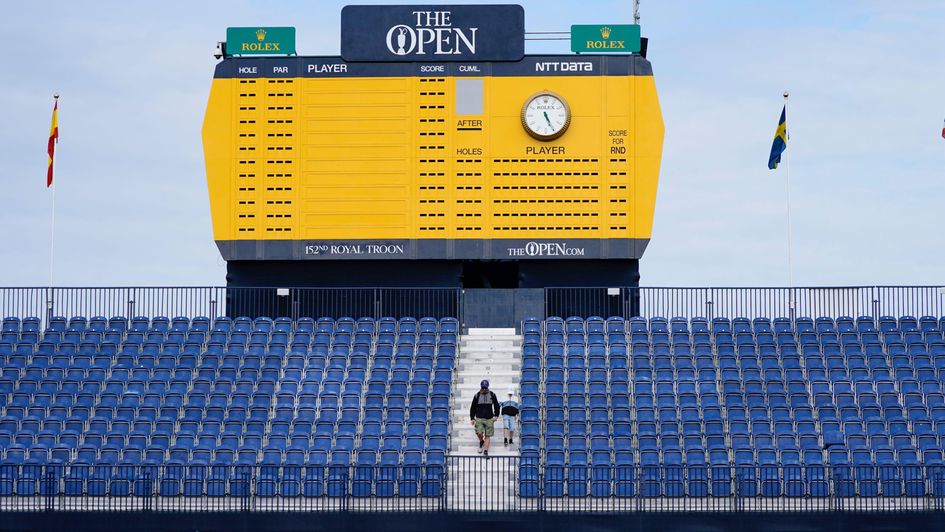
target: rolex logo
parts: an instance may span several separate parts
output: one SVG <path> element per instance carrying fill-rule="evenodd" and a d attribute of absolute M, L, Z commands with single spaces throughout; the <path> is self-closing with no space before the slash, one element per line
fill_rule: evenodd
<path fill-rule="evenodd" d="M 596 30 L 600 35 L 601 39 L 597 39 L 592 31 L 594 27 L 593 26 L 587 30 L 589 34 L 585 41 L 585 48 L 591 50 L 604 50 L 615 51 L 626 50 L 626 42 L 621 35 L 621 26 L 618 26 L 616 31 L 609 26 L 598 26 Z"/>
<path fill-rule="evenodd" d="M 240 43 L 240 53 L 281 53 L 282 38 L 278 32 L 274 34 L 275 41 L 266 41 L 269 33 L 265 28 L 259 28 L 255 30 L 250 30 L 252 35 L 254 35 L 256 40 L 254 41 L 248 36 L 244 41 Z M 291 43 L 287 46 L 294 46 Z"/>

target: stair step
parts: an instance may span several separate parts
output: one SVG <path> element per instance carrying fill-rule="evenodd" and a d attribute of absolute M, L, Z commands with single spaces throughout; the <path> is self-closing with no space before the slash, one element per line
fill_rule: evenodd
<path fill-rule="evenodd" d="M 460 336 L 455 368 L 451 412 L 452 423 L 450 449 L 451 454 L 477 456 L 478 444 L 468 418 L 469 405 L 479 388 L 480 381 L 487 378 L 490 382 L 490 387 L 502 402 L 507 396 L 506 391 L 510 388 L 517 391 L 521 375 L 521 352 L 522 336 L 517 334 L 514 329 L 490 329 L 472 328 L 467 335 Z M 500 419 L 495 424 L 496 433 L 493 437 L 489 457 L 515 456 L 519 454 L 517 447 L 508 448 L 502 444 L 504 426 Z M 451 468 L 452 480 L 464 478 L 462 468 L 473 467 L 476 461 L 472 460 L 468 462 L 460 462 L 464 467 Z M 511 478 L 508 472 L 496 472 L 502 478 Z"/>
<path fill-rule="evenodd" d="M 457 362 L 459 363 L 469 365 L 474 365 L 483 364 L 491 362 L 499 362 L 521 364 L 521 358 L 499 353 L 489 353 L 477 356 L 475 355 L 463 358 Z"/>
<path fill-rule="evenodd" d="M 479 362 L 499 358 L 499 359 L 508 360 L 519 362 L 521 359 L 517 352 L 502 352 L 490 351 L 486 352 L 482 351 L 478 352 L 466 350 L 468 356 L 464 357 L 464 361 L 475 362 Z"/>
<path fill-rule="evenodd" d="M 515 328 L 468 328 L 468 335 L 515 335 L 516 333 Z"/>
<path fill-rule="evenodd" d="M 516 358 L 520 358 L 520 347 L 507 347 L 500 349 L 491 349 L 480 347 L 469 347 L 465 348 L 461 346 L 459 349 L 467 353 L 469 357 L 474 359 L 492 356 L 498 356 Z"/>
<path fill-rule="evenodd" d="M 461 347 L 503 349 L 516 348 L 521 346 L 521 340 L 519 339 L 506 337 L 501 337 L 499 338 L 468 338 L 462 339 L 459 343 Z"/>
<path fill-rule="evenodd" d="M 485 373 L 494 373 L 492 374 L 500 373 L 515 372 L 517 375 L 520 371 L 520 365 L 515 363 L 484 362 L 480 364 L 472 364 L 472 370 Z M 463 364 L 460 366 L 465 366 L 470 364 Z"/>
<path fill-rule="evenodd" d="M 503 371 L 494 370 L 489 371 L 477 369 L 468 376 L 458 377 L 456 383 L 458 387 L 472 387 L 478 390 L 480 381 L 484 378 L 490 380 L 490 387 L 495 386 L 496 383 L 503 382 L 518 382 L 520 379 L 520 372 L 511 370 Z"/>

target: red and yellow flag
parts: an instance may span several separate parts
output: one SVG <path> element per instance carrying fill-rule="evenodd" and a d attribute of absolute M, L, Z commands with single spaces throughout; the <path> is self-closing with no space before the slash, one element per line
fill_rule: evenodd
<path fill-rule="evenodd" d="M 53 164 L 54 160 L 55 146 L 58 141 L 59 136 L 58 123 L 58 96 L 57 94 L 52 115 L 51 127 L 47 150 L 48 155 L 47 188 L 53 185 Z"/>

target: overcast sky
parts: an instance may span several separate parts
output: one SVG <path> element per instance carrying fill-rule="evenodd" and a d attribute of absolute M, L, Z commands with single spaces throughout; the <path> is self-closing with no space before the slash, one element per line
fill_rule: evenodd
<path fill-rule="evenodd" d="M 793 206 L 795 283 L 801 285 L 942 284 L 945 280 L 945 139 L 940 138 L 945 112 L 945 4 L 940 0 L 866 1 L 644 0 L 641 17 L 667 127 L 652 243 L 640 263 L 643 286 L 782 286 L 788 284 L 785 170 L 769 171 L 765 165 L 785 90 L 791 91 L 789 159 Z M 224 285 L 226 268 L 213 243 L 200 135 L 215 60 L 211 53 L 227 26 L 282 25 L 296 26 L 300 55 L 337 55 L 341 2 L 228 2 L 6 2 L 3 7 L 6 48 L 0 62 L 0 286 L 48 285 L 51 193 L 45 188 L 46 147 L 53 91 L 61 92 L 61 142 L 57 150 L 56 286 Z M 631 1 L 525 1 L 527 31 L 567 30 L 572 23 L 630 23 Z M 568 52 L 568 43 L 529 43 L 527 53 Z"/>

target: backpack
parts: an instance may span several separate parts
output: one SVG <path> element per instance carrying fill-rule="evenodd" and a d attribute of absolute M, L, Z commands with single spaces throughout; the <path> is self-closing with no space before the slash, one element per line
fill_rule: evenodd
<path fill-rule="evenodd" d="M 519 415 L 519 410 L 516 406 L 508 405 L 501 409 L 502 415 L 515 416 Z"/>

